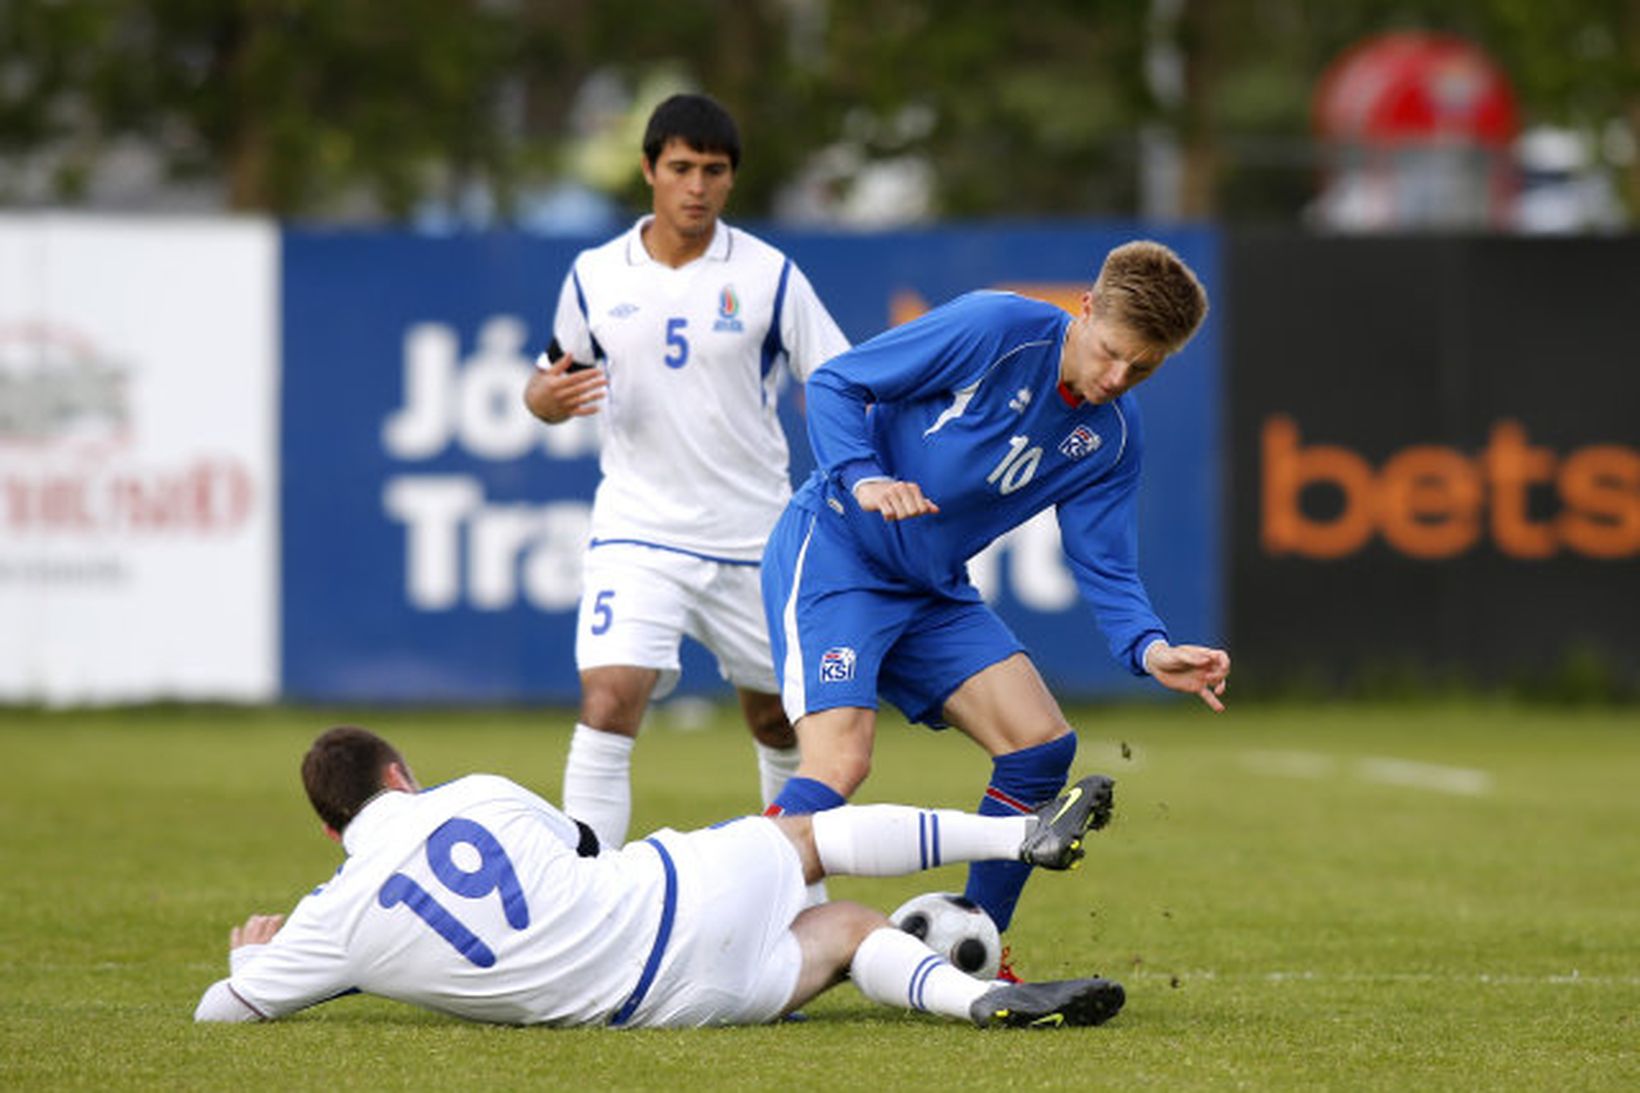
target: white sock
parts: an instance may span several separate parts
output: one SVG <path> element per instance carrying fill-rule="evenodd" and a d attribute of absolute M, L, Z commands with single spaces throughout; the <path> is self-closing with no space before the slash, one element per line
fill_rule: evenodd
<path fill-rule="evenodd" d="M 1035 820 L 1029 816 L 988 817 L 952 810 L 928 810 L 899 805 L 840 806 L 811 816 L 815 843 L 821 863 L 828 875 L 899 876 L 949 863 L 1016 859 L 1023 841 Z"/>
<path fill-rule="evenodd" d="M 954 1018 L 969 1019 L 971 1004 L 994 985 L 964 974 L 913 936 L 892 927 L 882 927 L 869 934 L 856 951 L 850 966 L 851 978 L 860 992 L 873 1001 L 888 1005 L 922 1010 Z"/>
<path fill-rule="evenodd" d="M 624 845 L 631 812 L 630 765 L 635 738 L 596 729 L 577 723 L 565 765 L 562 806 L 566 814 L 591 826 L 597 836 L 602 849 L 617 849 Z"/>
<path fill-rule="evenodd" d="M 800 749 L 795 745 L 788 748 L 776 748 L 754 741 L 757 754 L 762 804 L 766 807 L 773 801 L 790 777 L 796 772 L 801 758 Z"/>

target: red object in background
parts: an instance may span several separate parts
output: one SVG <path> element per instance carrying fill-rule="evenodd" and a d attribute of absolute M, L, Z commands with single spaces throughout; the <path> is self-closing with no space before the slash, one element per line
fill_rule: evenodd
<path fill-rule="evenodd" d="M 1474 143 L 1496 149 L 1509 145 L 1520 130 L 1516 99 L 1505 73 L 1481 48 L 1456 36 L 1399 31 L 1375 37 L 1352 48 L 1330 66 L 1321 79 L 1314 102 L 1315 126 L 1323 140 L 1377 145 L 1434 142 Z"/>

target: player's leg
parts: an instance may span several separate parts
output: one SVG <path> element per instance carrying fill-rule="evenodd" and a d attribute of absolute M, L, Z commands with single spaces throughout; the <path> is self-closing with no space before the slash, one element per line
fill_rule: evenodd
<path fill-rule="evenodd" d="M 683 835 L 658 834 L 673 855 L 678 888 L 672 955 L 633 1023 L 670 1026 L 758 1023 L 795 1010 L 851 973 L 866 994 L 878 1001 L 962 1017 L 990 985 L 964 975 L 910 934 L 894 929 L 881 912 L 847 901 L 803 908 L 802 850 L 788 832 L 807 829 L 812 820 L 803 816 L 770 820 L 754 817 Z"/>
<path fill-rule="evenodd" d="M 981 745 L 992 756 L 993 772 L 979 807 L 981 815 L 1028 815 L 1054 798 L 1064 786 L 1076 752 L 1077 738 L 1034 666 L 1024 654 L 1016 654 L 986 668 L 966 680 L 944 703 L 944 717 Z M 1032 867 L 1024 862 L 983 862 L 971 866 L 965 896 L 986 909 L 1001 930 L 1007 928 Z"/>
<path fill-rule="evenodd" d="M 880 912 L 842 900 L 807 909 L 794 920 L 790 931 L 798 940 L 802 955 L 801 971 L 785 1012 L 791 1012 L 848 976 L 865 997 L 884 1005 L 928 1012 L 989 1027 L 1041 1027 L 1098 1025 L 1118 1013 L 1125 999 L 1121 985 L 1097 978 L 1014 986 L 977 979 L 960 971 L 913 936 L 892 927 Z"/>
<path fill-rule="evenodd" d="M 795 731 L 786 717 L 778 694 L 740 688 L 737 693 L 743 717 L 753 738 L 758 763 L 761 804 L 766 807 L 772 803 L 786 783 L 797 771 L 802 759 Z"/>
<path fill-rule="evenodd" d="M 828 538 L 828 525 L 793 507 L 784 515 L 771 536 L 762 567 L 762 592 L 775 668 L 785 710 L 795 727 L 802 758 L 797 771 L 768 809 L 771 814 L 815 812 L 841 805 L 867 777 L 875 735 L 878 671 L 883 657 L 914 612 L 916 599 L 880 588 L 880 581 L 846 543 Z"/>
<path fill-rule="evenodd" d="M 660 674 L 656 670 L 629 666 L 606 666 L 584 670 L 580 675 L 582 696 L 579 721 L 575 727 L 565 764 L 562 803 L 566 813 L 592 827 L 602 847 L 618 848 L 624 843 L 631 812 L 630 770 L 632 753 L 642 717 Z"/>
<path fill-rule="evenodd" d="M 582 691 L 580 714 L 565 765 L 562 803 L 566 813 L 590 825 L 605 848 L 620 847 L 625 841 L 631 813 L 630 766 L 635 739 L 650 701 L 670 690 L 679 675 L 678 647 L 682 637 L 688 592 L 683 567 L 701 564 L 694 558 L 635 546 L 613 545 L 588 550 L 585 563 L 583 592 L 577 621 L 576 656 Z"/>
<path fill-rule="evenodd" d="M 802 950 L 802 969 L 786 1012 L 796 1009 L 848 976 L 865 996 L 881 1004 L 927 1011 L 959 1019 L 970 1019 L 972 1006 L 992 985 L 957 970 L 918 939 L 893 927 L 881 912 L 849 901 L 835 901 L 805 910 L 790 926 Z"/>
<path fill-rule="evenodd" d="M 745 718 L 752 733 L 758 758 L 760 796 L 763 809 L 772 811 L 785 788 L 798 771 L 801 755 L 795 732 L 786 718 L 779 695 L 741 689 L 738 693 Z M 818 810 L 832 806 L 833 799 L 820 784 L 814 784 L 805 792 L 798 788 L 786 798 L 786 803 L 805 802 Z M 825 902 L 829 895 L 823 881 L 815 880 L 810 883 L 808 901 L 811 905 Z"/>
<path fill-rule="evenodd" d="M 876 710 L 844 705 L 806 714 L 796 725 L 802 758 L 797 771 L 771 805 L 769 814 L 808 813 L 842 805 L 864 780 L 869 773 L 875 736 Z"/>
<path fill-rule="evenodd" d="M 1076 737 L 1014 635 L 970 587 L 927 606 L 900 639 L 882 676 L 883 694 L 915 719 L 935 726 L 954 725 L 981 745 L 993 758 L 993 771 L 977 811 L 986 816 L 1026 816 L 1053 798 L 1063 786 L 1076 751 Z M 1007 928 L 1030 868 L 1024 862 L 984 862 L 972 866 L 966 896 L 984 908 L 1001 930 Z"/>
<path fill-rule="evenodd" d="M 1009 862 L 1023 861 L 1057 870 L 1068 869 L 1081 859 L 1081 835 L 1108 822 L 1111 803 L 1111 780 L 1092 775 L 1032 815 L 985 816 L 948 809 L 927 809 L 895 804 L 846 806 L 810 815 L 782 815 L 773 820 L 798 851 L 806 882 L 811 883 L 825 876 L 900 876 L 949 864 L 986 861 Z"/>
<path fill-rule="evenodd" d="M 766 620 L 762 607 L 759 566 L 716 562 L 691 614 L 690 633 L 716 655 L 722 676 L 735 687 L 744 720 L 752 736 L 757 759 L 761 806 L 769 806 L 801 761 L 796 735 L 783 709 L 773 663 Z"/>

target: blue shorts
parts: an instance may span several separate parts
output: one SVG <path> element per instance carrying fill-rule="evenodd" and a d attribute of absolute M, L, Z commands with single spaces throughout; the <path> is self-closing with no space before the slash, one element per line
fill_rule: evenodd
<path fill-rule="evenodd" d="M 826 509 L 816 512 L 791 504 L 777 524 L 766 546 L 761 575 L 775 669 L 787 716 L 793 723 L 806 714 L 837 707 L 877 708 L 879 692 L 911 720 L 940 728 L 943 703 L 963 682 L 985 668 L 1023 650 L 1021 643 L 968 582 L 934 590 L 886 576 L 860 553 L 842 519 Z"/>

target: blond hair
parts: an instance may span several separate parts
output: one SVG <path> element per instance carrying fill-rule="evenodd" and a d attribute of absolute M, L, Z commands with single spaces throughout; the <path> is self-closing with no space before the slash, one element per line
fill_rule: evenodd
<path fill-rule="evenodd" d="M 1193 272 L 1175 252 L 1161 243 L 1145 240 L 1124 244 L 1108 253 L 1093 288 L 1094 308 L 1098 316 L 1126 326 L 1148 343 L 1170 355 L 1183 347 L 1200 325 L 1209 309 L 1206 291 Z"/>

